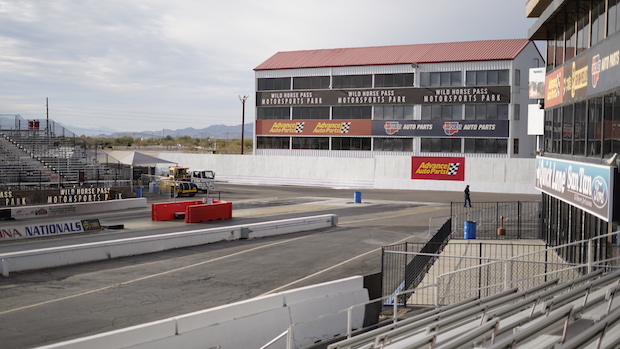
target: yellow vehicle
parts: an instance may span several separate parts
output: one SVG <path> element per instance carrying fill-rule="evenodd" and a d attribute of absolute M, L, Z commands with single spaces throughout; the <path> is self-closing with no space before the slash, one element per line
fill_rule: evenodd
<path fill-rule="evenodd" d="M 171 166 L 169 169 L 169 175 L 166 177 L 162 177 L 160 183 L 160 191 L 163 193 L 169 193 L 175 197 L 182 195 L 187 195 L 191 197 L 195 196 L 198 191 L 198 188 L 196 184 L 191 182 L 191 179 L 189 175 L 188 168 L 186 167 Z"/>

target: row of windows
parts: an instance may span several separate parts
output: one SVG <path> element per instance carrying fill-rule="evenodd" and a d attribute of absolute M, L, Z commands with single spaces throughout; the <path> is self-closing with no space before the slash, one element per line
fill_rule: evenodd
<path fill-rule="evenodd" d="M 508 104 L 469 104 L 467 105 L 421 105 L 421 120 L 427 120 L 477 120 L 508 120 Z M 409 105 L 402 106 L 394 105 L 380 106 L 337 106 L 331 107 L 332 119 L 372 119 L 374 110 L 374 120 L 414 120 L 413 106 Z M 330 119 L 330 107 L 320 106 L 322 107 L 257 107 L 257 120 L 290 120 L 292 114 L 292 119 Z M 515 105 L 515 121 L 520 110 L 519 105 Z"/>
<path fill-rule="evenodd" d="M 561 12 L 552 20 L 547 23 L 547 27 L 550 33 L 549 37 L 554 39 L 547 40 L 547 65 L 549 70 L 562 64 L 620 30 L 620 0 L 607 0 L 607 6 L 605 0 L 594 0 L 590 1 L 567 1 Z"/>
<path fill-rule="evenodd" d="M 509 85 L 509 70 L 482 70 L 480 71 L 466 71 L 466 86 L 486 86 Z M 515 85 L 520 85 L 520 79 L 515 78 Z M 520 72 L 517 69 L 516 72 Z"/>
<path fill-rule="evenodd" d="M 293 77 L 292 82 L 293 90 L 329 89 L 332 84 L 333 89 L 346 88 L 373 88 L 373 74 L 366 74 L 364 75 L 353 75 L 333 76 L 330 86 L 330 76 Z M 411 87 L 414 83 L 414 73 L 405 73 L 403 74 L 374 74 L 374 86 L 378 88 L 391 87 Z M 291 84 L 291 77 L 283 78 L 264 78 L 258 79 L 258 91 L 281 90 L 290 90 Z"/>
<path fill-rule="evenodd" d="M 258 91 L 283 90 L 290 90 L 292 78 L 292 90 L 326 89 L 363 88 L 373 88 L 373 74 L 367 74 L 363 75 L 350 75 L 332 76 L 330 85 L 330 76 L 270 78 L 262 78 L 258 79 Z M 479 71 L 466 71 L 466 86 L 486 86 L 509 85 L 509 70 L 481 70 Z M 453 71 L 451 72 L 428 72 L 420 73 L 420 87 L 440 87 L 463 86 L 462 81 L 462 71 Z M 404 73 L 402 74 L 374 74 L 374 88 L 399 87 L 410 87 L 414 86 L 414 73 Z"/>
<path fill-rule="evenodd" d="M 544 150 L 551 153 L 566 154 L 599 158 L 614 153 L 620 153 L 620 89 L 616 92 L 545 111 L 544 138 Z"/>
<path fill-rule="evenodd" d="M 413 138 L 391 138 L 335 137 L 279 137 L 257 136 L 257 149 L 307 149 L 330 150 L 330 139 L 331 141 L 331 150 L 395 151 L 402 152 L 413 152 Z M 448 138 L 421 138 L 420 151 L 425 152 L 458 153 L 489 153 L 506 154 L 508 147 L 508 139 Z M 518 154 L 518 139 L 514 139 L 514 154 Z"/>
<path fill-rule="evenodd" d="M 420 147 L 422 152 L 463 153 L 489 153 L 506 154 L 508 150 L 508 139 L 488 139 L 466 138 L 461 142 L 461 138 L 422 138 Z M 518 146 L 514 151 L 518 154 Z M 519 139 L 515 139 L 517 145 Z M 463 144 L 464 148 L 462 149 L 462 142 Z"/>

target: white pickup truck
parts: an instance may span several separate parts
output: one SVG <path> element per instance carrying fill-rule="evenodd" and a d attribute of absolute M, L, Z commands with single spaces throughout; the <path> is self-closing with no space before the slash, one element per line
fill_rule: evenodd
<path fill-rule="evenodd" d="M 215 180 L 215 175 L 214 171 L 210 170 L 190 170 L 189 173 L 192 183 L 196 184 L 199 191 L 207 192 L 211 189 L 216 189 L 214 184 Z"/>

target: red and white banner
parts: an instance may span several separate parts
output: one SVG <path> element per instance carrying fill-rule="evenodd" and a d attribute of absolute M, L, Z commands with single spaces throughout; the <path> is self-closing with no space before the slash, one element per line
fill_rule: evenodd
<path fill-rule="evenodd" d="M 465 157 L 412 157 L 412 172 L 411 179 L 438 180 L 464 181 L 465 167 Z"/>

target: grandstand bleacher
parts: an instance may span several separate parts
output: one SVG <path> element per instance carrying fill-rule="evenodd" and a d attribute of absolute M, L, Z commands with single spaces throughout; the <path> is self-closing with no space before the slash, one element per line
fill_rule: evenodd
<path fill-rule="evenodd" d="M 97 162 L 97 150 L 86 149 L 84 143 L 80 146 L 78 136 L 51 120 L 24 120 L 20 115 L 0 115 L 0 188 L 7 189 L 26 189 L 31 188 L 54 187 L 60 188 L 64 187 L 85 186 L 94 187 L 118 185 L 129 180 L 130 174 L 128 170 L 119 166 L 115 167 Z"/>

